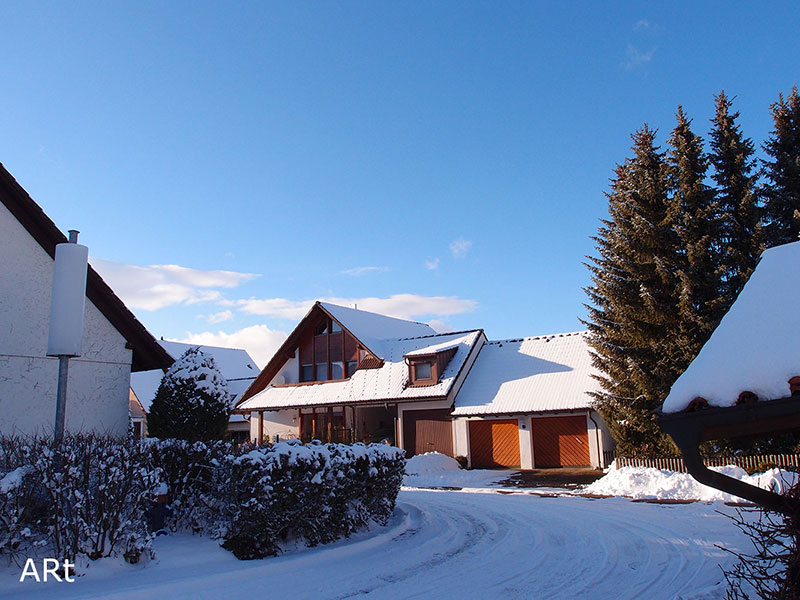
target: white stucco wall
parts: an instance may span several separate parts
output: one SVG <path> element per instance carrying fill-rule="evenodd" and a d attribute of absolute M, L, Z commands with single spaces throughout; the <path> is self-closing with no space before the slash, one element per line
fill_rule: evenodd
<path fill-rule="evenodd" d="M 257 442 L 259 431 L 259 415 L 263 414 L 263 435 L 268 436 L 272 439 L 277 435 L 282 439 L 290 437 L 295 437 L 299 436 L 298 410 L 294 409 L 289 410 L 271 411 L 263 411 L 263 413 L 256 411 L 251 411 L 250 426 L 250 439 Z"/>
<path fill-rule="evenodd" d="M 0 434 L 18 434 L 53 433 L 58 369 L 58 359 L 46 357 L 53 261 L 5 207 L 0 203 L 0 248 L 3 258 L 0 262 Z M 127 433 L 131 351 L 125 348 L 126 340 L 87 298 L 85 309 L 82 356 L 70 360 L 66 417 L 66 429 L 71 432 L 96 432 L 122 436 Z"/>

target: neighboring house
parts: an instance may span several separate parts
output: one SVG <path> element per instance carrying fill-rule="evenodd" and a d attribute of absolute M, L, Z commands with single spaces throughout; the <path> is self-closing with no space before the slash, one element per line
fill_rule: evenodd
<path fill-rule="evenodd" d="M 317 301 L 238 402 L 235 411 L 250 415 L 251 439 L 298 436 L 304 439 L 388 441 L 406 449 L 408 456 L 430 451 L 466 457 L 472 466 L 603 466 L 605 453 L 614 445 L 600 417 L 590 409 L 590 392 L 598 388 L 593 378 L 589 350 L 582 333 L 489 343 L 481 329 L 439 334 L 426 325 Z"/>
<path fill-rule="evenodd" d="M 147 436 L 147 428 L 146 413 L 141 403 L 132 388 L 130 388 L 129 395 L 130 427 L 131 425 L 133 438 L 137 440 L 142 439 Z"/>
<path fill-rule="evenodd" d="M 159 344 L 173 359 L 177 359 L 190 348 L 197 347 L 204 353 L 213 357 L 217 367 L 227 381 L 231 399 L 231 406 L 233 406 L 255 379 L 260 372 L 255 362 L 245 350 L 160 340 Z M 143 409 L 144 413 L 148 412 L 164 374 L 162 370 L 154 370 L 134 374 L 131 378 L 132 391 Z M 228 433 L 231 439 L 237 442 L 247 441 L 250 436 L 250 424 L 242 414 L 232 414 L 228 426 Z M 146 425 L 146 414 L 144 420 Z"/>
<path fill-rule="evenodd" d="M 46 356 L 50 313 L 50 303 L 56 245 L 68 240 L 1 164 L 0 167 L 0 247 L 3 257 L 0 261 L 0 434 L 53 434 L 59 359 Z M 130 375 L 132 371 L 168 368 L 172 361 L 170 357 L 95 271 L 88 266 L 82 356 L 70 360 L 66 412 L 66 431 L 71 432 L 93 432 L 124 436 L 128 429 Z"/>

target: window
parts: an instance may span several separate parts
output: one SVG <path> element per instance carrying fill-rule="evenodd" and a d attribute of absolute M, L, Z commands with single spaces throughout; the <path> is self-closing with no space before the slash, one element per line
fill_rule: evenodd
<path fill-rule="evenodd" d="M 430 379 L 432 378 L 431 363 L 425 362 L 423 363 L 418 363 L 414 365 L 415 372 L 414 373 L 416 380 Z"/>
<path fill-rule="evenodd" d="M 342 362 L 331 362 L 331 379 L 336 380 L 344 378 L 344 371 L 343 366 L 344 366 Z"/>
<path fill-rule="evenodd" d="M 303 382 L 313 381 L 313 364 L 306 364 L 301 366 L 300 381 Z"/>
<path fill-rule="evenodd" d="M 338 322 L 332 320 L 331 323 L 331 330 L 330 328 L 331 333 L 338 333 L 342 331 L 342 329 Z"/>
<path fill-rule="evenodd" d="M 324 381 L 328 379 L 328 374 L 327 363 L 316 363 L 316 381 Z"/>
<path fill-rule="evenodd" d="M 329 320 L 325 319 L 318 325 L 317 326 L 315 330 L 315 335 L 324 335 L 328 333 L 328 321 Z"/>
<path fill-rule="evenodd" d="M 358 365 L 357 361 L 353 360 L 354 361 L 347 361 L 346 364 L 346 377 L 350 377 L 354 374 L 358 367 Z"/>

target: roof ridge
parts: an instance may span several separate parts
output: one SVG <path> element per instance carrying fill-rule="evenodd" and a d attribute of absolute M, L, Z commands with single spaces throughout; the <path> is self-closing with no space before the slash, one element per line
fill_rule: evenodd
<path fill-rule="evenodd" d="M 476 329 L 464 330 L 458 331 L 438 333 L 421 336 L 410 337 L 400 338 L 386 338 L 387 341 L 405 341 L 438 337 L 448 335 L 454 335 L 477 332 L 484 331 L 480 328 Z"/>
<path fill-rule="evenodd" d="M 567 332 L 550 334 L 546 334 L 535 336 L 527 336 L 516 338 L 512 338 L 496 340 L 491 340 L 486 343 L 490 344 L 509 343 L 520 342 L 530 340 L 548 340 L 556 338 L 568 337 L 584 335 L 588 333 L 588 330 L 583 330 L 581 331 Z"/>

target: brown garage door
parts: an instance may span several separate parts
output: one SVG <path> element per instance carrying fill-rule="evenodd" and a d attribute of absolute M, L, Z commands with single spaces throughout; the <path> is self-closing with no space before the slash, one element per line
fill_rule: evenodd
<path fill-rule="evenodd" d="M 449 409 L 440 410 L 424 410 L 406 411 L 402 413 L 404 433 L 403 438 L 407 456 L 435 451 L 453 457 L 452 422 Z"/>
<path fill-rule="evenodd" d="M 470 421 L 469 426 L 471 463 L 473 467 L 520 467 L 520 451 L 518 427 L 518 423 L 516 419 L 498 420 Z"/>
<path fill-rule="evenodd" d="M 590 464 L 586 417 L 582 415 L 574 416 L 538 418 L 532 419 L 533 427 L 534 451 L 534 463 L 536 467 L 589 466 Z"/>

